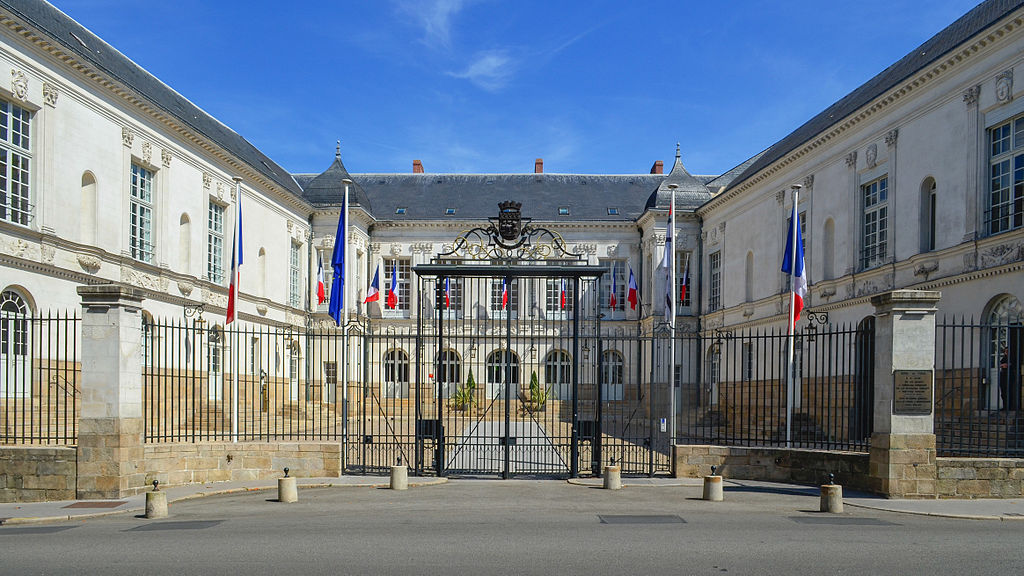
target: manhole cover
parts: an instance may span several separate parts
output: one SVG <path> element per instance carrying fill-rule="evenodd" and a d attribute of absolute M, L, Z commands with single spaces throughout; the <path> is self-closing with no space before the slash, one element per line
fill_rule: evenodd
<path fill-rule="evenodd" d="M 171 530 L 197 530 L 209 528 L 217 525 L 224 521 L 218 520 L 210 521 L 188 521 L 166 522 L 156 522 L 136 527 L 128 531 L 148 531 Z"/>
<path fill-rule="evenodd" d="M 63 507 L 64 508 L 86 509 L 87 508 L 115 508 L 126 503 L 126 501 L 79 501 Z"/>
<path fill-rule="evenodd" d="M 898 526 L 898 524 L 874 518 L 843 517 L 827 516 L 796 516 L 789 518 L 795 522 L 804 524 L 825 525 L 850 525 L 873 526 Z"/>
<path fill-rule="evenodd" d="M 77 526 L 41 526 L 39 527 L 10 527 L 0 528 L 0 535 L 25 535 L 50 534 L 72 529 Z"/>
<path fill-rule="evenodd" d="M 677 524 L 686 523 L 684 519 L 676 515 L 597 515 L 602 524 Z"/>

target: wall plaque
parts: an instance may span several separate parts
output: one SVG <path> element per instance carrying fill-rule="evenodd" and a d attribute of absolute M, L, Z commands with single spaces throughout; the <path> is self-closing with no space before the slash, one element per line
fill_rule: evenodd
<path fill-rule="evenodd" d="M 929 370 L 896 370 L 894 374 L 894 388 L 893 415 L 926 416 L 932 414 L 933 404 L 933 373 Z"/>

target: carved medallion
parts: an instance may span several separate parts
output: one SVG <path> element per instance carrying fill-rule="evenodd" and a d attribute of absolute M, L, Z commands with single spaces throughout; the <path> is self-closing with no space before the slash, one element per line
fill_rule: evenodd
<path fill-rule="evenodd" d="M 997 75 L 995 86 L 996 97 L 999 103 L 1007 103 L 1011 101 L 1013 96 L 1013 72 L 1011 68 Z"/>
<path fill-rule="evenodd" d="M 56 86 L 48 82 L 43 82 L 43 99 L 45 104 L 51 107 L 55 107 L 58 97 L 58 90 Z"/>
<path fill-rule="evenodd" d="M 877 164 L 877 145 L 873 143 L 866 148 L 865 155 L 866 163 L 868 168 L 874 168 Z"/>
<path fill-rule="evenodd" d="M 11 69 L 12 79 L 11 83 L 12 91 L 15 97 L 20 100 L 25 100 L 28 88 L 28 78 L 22 70 Z"/>

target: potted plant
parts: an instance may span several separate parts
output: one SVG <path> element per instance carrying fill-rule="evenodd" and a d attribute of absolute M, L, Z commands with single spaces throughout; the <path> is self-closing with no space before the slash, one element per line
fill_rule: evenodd
<path fill-rule="evenodd" d="M 539 379 L 536 371 L 532 371 L 529 387 L 529 397 L 527 403 L 527 409 L 532 412 L 535 411 L 541 411 L 544 409 L 548 395 L 548 391 L 539 384 Z"/>
<path fill-rule="evenodd" d="M 450 402 L 453 408 L 458 411 L 464 411 L 469 410 L 476 401 L 475 393 L 476 385 L 472 370 L 469 370 L 468 376 L 466 384 L 458 388 L 451 398 Z"/>

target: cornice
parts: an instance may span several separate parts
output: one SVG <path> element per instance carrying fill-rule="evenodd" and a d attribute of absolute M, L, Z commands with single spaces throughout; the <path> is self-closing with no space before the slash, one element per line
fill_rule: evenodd
<path fill-rule="evenodd" d="M 702 216 L 713 209 L 743 193 L 773 176 L 815 150 L 853 128 L 865 120 L 885 110 L 921 88 L 930 84 L 973 59 L 984 49 L 1002 40 L 1009 34 L 1024 25 L 1024 16 L 1019 14 L 1005 18 L 1004 23 L 993 26 L 969 43 L 949 53 L 940 61 L 934 62 L 897 86 L 812 138 L 772 164 L 734 188 L 730 188 L 714 197 L 696 210 Z"/>

